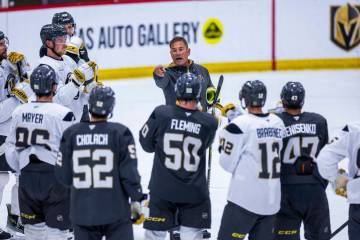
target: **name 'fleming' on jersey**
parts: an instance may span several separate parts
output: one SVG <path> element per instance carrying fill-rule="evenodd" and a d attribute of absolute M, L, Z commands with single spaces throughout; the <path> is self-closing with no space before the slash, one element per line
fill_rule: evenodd
<path fill-rule="evenodd" d="M 201 124 L 192 122 L 190 121 L 175 119 L 171 119 L 171 125 L 170 129 L 185 131 L 190 133 L 199 134 L 201 129 Z"/>

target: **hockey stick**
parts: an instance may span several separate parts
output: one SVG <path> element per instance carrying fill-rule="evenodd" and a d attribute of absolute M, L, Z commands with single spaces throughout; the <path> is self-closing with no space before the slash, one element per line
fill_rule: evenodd
<path fill-rule="evenodd" d="M 331 232 L 330 239 L 331 239 L 341 231 L 348 225 L 349 220 L 348 220 L 339 227 L 332 233 Z"/>
<path fill-rule="evenodd" d="M 4 154 L 5 152 L 5 143 L 3 143 L 0 147 L 0 156 Z"/>
<path fill-rule="evenodd" d="M 222 74 L 219 79 L 215 94 L 214 99 L 211 105 L 208 106 L 211 108 L 212 108 L 211 114 L 214 115 L 215 115 L 215 108 L 217 108 L 221 110 L 222 107 L 220 103 L 218 103 L 218 100 L 220 92 L 223 82 L 224 78 Z M 208 162 L 208 166 L 207 179 L 208 189 L 210 186 L 210 178 L 211 168 L 212 150 L 212 146 L 210 146 L 208 156 L 209 154 Z M 169 231 L 170 239 L 171 240 L 180 240 L 180 237 L 179 228 L 176 228 Z M 212 236 L 211 235 L 207 230 L 202 230 L 203 239 L 208 239 Z"/>
<path fill-rule="evenodd" d="M 218 100 L 219 96 L 223 83 L 224 78 L 223 75 L 220 75 L 218 83 L 215 94 L 213 103 L 210 106 L 212 109 L 211 113 L 214 117 L 215 113 L 215 108 L 218 103 Z M 212 145 L 209 146 L 208 161 L 208 165 L 207 180 L 208 188 L 210 188 L 210 179 L 211 171 L 212 153 Z"/>

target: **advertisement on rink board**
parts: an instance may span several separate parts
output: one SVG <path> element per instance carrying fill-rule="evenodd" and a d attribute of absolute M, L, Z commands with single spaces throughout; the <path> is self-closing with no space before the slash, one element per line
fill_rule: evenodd
<path fill-rule="evenodd" d="M 77 35 L 83 39 L 88 50 L 99 50 L 109 48 L 129 48 L 135 46 L 135 45 L 139 47 L 168 45 L 174 36 L 182 36 L 187 40 L 189 44 L 198 44 L 198 35 L 200 23 L 199 21 L 196 22 L 187 22 L 157 23 L 152 24 L 152 23 L 141 24 L 137 26 L 129 25 L 101 26 L 95 29 L 92 27 L 78 29 Z"/>
<path fill-rule="evenodd" d="M 255 3 L 246 1 L 209 1 L 148 3 L 103 5 L 29 10 L 25 11 L 3 12 L 0 15 L 7 14 L 7 23 L 0 23 L 1 28 L 4 24 L 11 43 L 11 49 L 24 52 L 32 65 L 38 61 L 38 50 L 41 45 L 39 34 L 41 26 L 50 22 L 54 13 L 67 10 L 74 18 L 76 23 L 76 34 L 82 38 L 88 50 L 90 58 L 96 61 L 101 69 L 111 69 L 145 67 L 154 66 L 160 64 L 169 64 L 171 61 L 168 44 L 174 36 L 183 36 L 189 43 L 191 50 L 190 58 L 199 63 L 211 63 L 253 61 L 265 61 L 270 59 L 270 46 L 260 42 L 270 42 L 271 36 L 268 31 L 271 26 L 271 14 L 268 10 L 271 6 L 271 2 L 264 0 L 260 0 Z M 257 8 L 257 14 L 249 12 L 248 8 Z M 247 45 L 251 42 L 256 47 L 255 51 Z M 240 14 L 245 20 L 236 19 Z M 28 22 L 32 24 L 24 24 L 24 18 Z M 258 26 L 266 26 L 261 30 Z"/>
<path fill-rule="evenodd" d="M 115 72 L 115 76 L 126 77 L 125 70 L 141 68 L 148 70 L 159 64 L 169 64 L 171 61 L 168 44 L 174 36 L 183 36 L 189 43 L 191 50 L 190 58 L 199 63 L 208 64 L 211 71 L 271 70 L 271 62 L 276 61 L 277 69 L 312 68 L 312 64 L 320 67 L 337 68 L 334 64 L 340 59 L 343 64 L 358 68 L 360 64 L 356 60 L 360 55 L 359 44 L 360 28 L 355 19 L 360 19 L 358 4 L 340 0 L 318 1 L 305 0 L 301 2 L 277 1 L 274 7 L 271 1 L 264 0 L 250 1 L 218 1 L 165 2 L 80 6 L 0 12 L 0 29 L 4 30 L 10 40 L 10 50 L 23 51 L 33 66 L 38 62 L 38 50 L 41 45 L 39 33 L 41 27 L 50 22 L 55 12 L 67 11 L 74 17 L 76 24 L 76 34 L 83 39 L 89 53 L 90 58 L 96 61 L 102 70 L 111 69 Z M 122 75 L 116 75 L 117 70 L 123 70 Z"/>

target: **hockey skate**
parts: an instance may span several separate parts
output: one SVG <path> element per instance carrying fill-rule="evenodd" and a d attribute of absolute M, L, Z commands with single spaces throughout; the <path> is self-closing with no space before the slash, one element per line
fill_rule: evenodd
<path fill-rule="evenodd" d="M 11 239 L 12 239 L 12 235 L 9 233 L 5 231 L 0 228 L 0 240 Z"/>
<path fill-rule="evenodd" d="M 24 237 L 24 227 L 22 223 L 21 222 L 21 218 L 18 216 L 11 213 L 11 206 L 10 204 L 6 204 L 8 213 L 7 224 L 7 230 L 16 237 Z M 14 238 L 17 239 L 19 238 Z"/>

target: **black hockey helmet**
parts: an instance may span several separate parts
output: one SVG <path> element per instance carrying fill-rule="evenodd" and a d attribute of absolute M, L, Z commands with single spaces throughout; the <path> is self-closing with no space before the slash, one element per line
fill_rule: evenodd
<path fill-rule="evenodd" d="M 115 104 L 115 94 L 114 92 L 110 87 L 106 86 L 97 86 L 91 91 L 89 99 L 89 112 L 94 115 L 105 117 L 109 116 L 112 112 Z"/>
<path fill-rule="evenodd" d="M 283 106 L 287 108 L 293 108 L 295 109 L 302 108 L 305 98 L 305 90 L 303 86 L 300 82 L 287 82 L 282 89 L 281 93 L 280 95 Z"/>
<path fill-rule="evenodd" d="M 60 13 L 55 13 L 52 19 L 52 24 L 64 25 L 71 24 L 75 27 L 75 23 L 74 19 L 70 13 L 66 12 L 58 12 Z"/>
<path fill-rule="evenodd" d="M 4 32 L 3 33 L 0 29 L 0 41 L 4 39 L 5 39 L 5 43 L 8 45 L 9 42 L 7 37 Z"/>
<path fill-rule="evenodd" d="M 58 84 L 58 80 L 55 72 L 53 68 L 48 65 L 42 64 L 35 68 L 30 77 L 30 84 L 31 88 L 36 95 L 47 95 L 52 92 L 53 86 L 54 84 Z"/>
<path fill-rule="evenodd" d="M 5 37 L 4 31 L 3 33 L 0 29 L 0 40 L 3 40 Z"/>
<path fill-rule="evenodd" d="M 239 93 L 239 98 L 242 103 L 244 99 L 245 107 L 251 106 L 252 107 L 262 107 L 265 105 L 267 93 L 266 87 L 262 81 L 258 80 L 255 80 L 251 81 L 247 81 L 243 86 Z"/>
<path fill-rule="evenodd" d="M 53 40 L 57 37 L 62 36 L 66 36 L 67 34 L 65 27 L 61 25 L 53 24 L 46 24 L 41 28 L 40 35 L 41 40 L 44 46 L 47 40 Z"/>
<path fill-rule="evenodd" d="M 184 74 L 180 77 L 177 80 L 175 86 L 175 91 L 177 99 L 184 100 L 199 100 L 202 86 L 200 81 L 198 77 L 195 75 L 189 72 Z"/>

